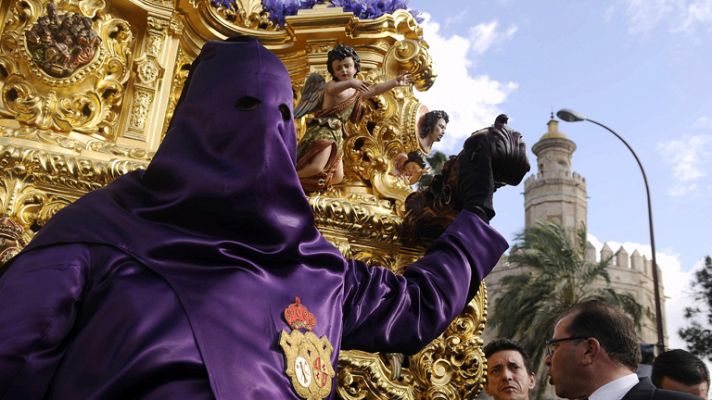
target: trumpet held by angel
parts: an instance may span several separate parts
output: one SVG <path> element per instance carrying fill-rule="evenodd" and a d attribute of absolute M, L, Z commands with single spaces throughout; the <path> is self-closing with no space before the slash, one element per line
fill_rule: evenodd
<path fill-rule="evenodd" d="M 385 82 L 370 86 L 355 76 L 360 70 L 360 58 L 353 48 L 339 43 L 327 55 L 327 69 L 333 79 L 327 83 L 320 73 L 313 73 L 308 76 L 303 89 L 301 99 L 294 111 L 295 119 L 311 113 L 313 118 L 308 121 L 305 133 L 297 147 L 297 173 L 305 192 L 323 191 L 342 181 L 344 176 L 343 161 L 343 144 L 346 133 L 343 126 L 349 121 L 357 123 L 361 116 L 361 101 L 383 93 L 396 87 L 409 85 L 411 81 L 410 74 L 405 73 Z"/>

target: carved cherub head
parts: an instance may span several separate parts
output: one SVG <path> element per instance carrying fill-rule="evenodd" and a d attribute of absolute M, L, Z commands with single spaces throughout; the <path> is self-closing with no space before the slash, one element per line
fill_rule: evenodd
<path fill-rule="evenodd" d="M 344 80 L 353 78 L 360 70 L 360 58 L 356 52 L 352 47 L 341 44 L 337 44 L 327 55 L 327 70 L 335 80 Z M 341 76 L 340 71 L 343 63 L 347 67 L 351 67 L 348 74 L 352 76 Z"/>

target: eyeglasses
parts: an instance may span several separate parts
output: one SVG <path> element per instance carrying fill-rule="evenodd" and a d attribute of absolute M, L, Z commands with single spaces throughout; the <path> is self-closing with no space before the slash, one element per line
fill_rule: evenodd
<path fill-rule="evenodd" d="M 546 352 L 547 356 L 551 356 L 556 350 L 561 342 L 577 340 L 584 340 L 589 338 L 585 336 L 574 336 L 572 337 L 568 337 L 553 339 L 549 339 L 545 341 L 546 348 Z"/>

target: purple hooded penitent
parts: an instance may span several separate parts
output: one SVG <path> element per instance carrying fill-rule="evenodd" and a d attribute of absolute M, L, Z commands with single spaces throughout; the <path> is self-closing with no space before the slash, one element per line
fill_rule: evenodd
<path fill-rule="evenodd" d="M 473 214 L 464 211 L 422 259 L 398 276 L 385 269 L 347 260 L 318 233 L 295 170 L 295 133 L 292 118 L 292 91 L 289 76 L 281 62 L 254 39 L 206 43 L 192 69 L 165 139 L 148 169 L 127 174 L 107 187 L 87 195 L 58 213 L 1 275 L 0 288 L 0 399 L 298 399 L 286 370 L 285 357 L 279 343 L 281 332 L 292 332 L 282 313 L 297 298 L 316 317 L 315 336 L 326 337 L 334 348 L 330 360 L 335 369 L 340 348 L 413 353 L 437 336 L 461 310 L 506 248 L 505 240 Z"/>

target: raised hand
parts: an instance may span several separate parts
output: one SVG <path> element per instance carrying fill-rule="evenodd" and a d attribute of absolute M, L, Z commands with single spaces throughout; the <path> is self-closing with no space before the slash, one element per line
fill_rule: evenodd
<path fill-rule="evenodd" d="M 366 83 L 358 79 L 353 78 L 348 81 L 352 84 L 350 86 L 358 91 L 362 93 L 364 93 L 368 91 L 369 87 Z"/>
<path fill-rule="evenodd" d="M 458 155 L 459 169 L 458 190 L 461 207 L 477 214 L 488 223 L 495 215 L 493 207 L 493 193 L 495 189 L 491 159 L 491 146 L 489 137 L 484 134 L 478 134 L 467 139 L 460 154 Z"/>
<path fill-rule="evenodd" d="M 411 82 L 411 74 L 407 73 L 405 73 L 398 75 L 394 80 L 397 86 L 405 86 L 410 84 Z"/>

